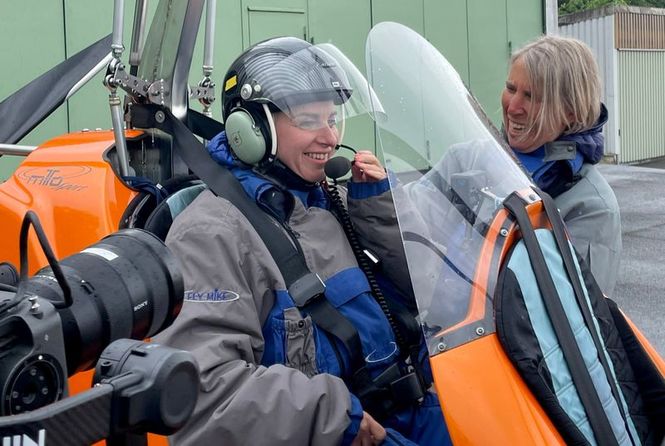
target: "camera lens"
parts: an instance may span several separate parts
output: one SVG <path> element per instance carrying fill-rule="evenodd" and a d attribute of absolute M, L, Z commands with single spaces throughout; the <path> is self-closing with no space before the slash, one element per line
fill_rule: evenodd
<path fill-rule="evenodd" d="M 184 287 L 178 261 L 161 240 L 149 232 L 137 229 L 124 229 L 106 237 L 99 242 L 61 261 L 60 265 L 72 293 L 72 305 L 58 310 L 61 319 L 66 347 L 67 370 L 69 375 L 91 368 L 100 354 L 107 345 L 119 338 L 143 339 L 151 336 L 170 325 L 179 312 L 183 301 Z M 63 293 L 50 268 L 44 268 L 26 283 L 24 291 L 49 300 L 54 303 L 63 301 Z"/>

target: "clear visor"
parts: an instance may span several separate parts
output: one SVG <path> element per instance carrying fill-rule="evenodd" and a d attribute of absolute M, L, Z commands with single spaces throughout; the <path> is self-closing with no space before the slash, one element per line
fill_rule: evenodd
<path fill-rule="evenodd" d="M 343 120 L 360 115 L 369 115 L 373 120 L 382 115 L 382 108 L 367 80 L 353 63 L 334 45 L 325 43 L 308 47 L 293 54 L 267 69 L 263 69 L 251 76 L 253 80 L 253 101 L 270 103 L 290 117 L 295 126 L 308 130 L 314 130 L 326 127 L 343 127 Z"/>

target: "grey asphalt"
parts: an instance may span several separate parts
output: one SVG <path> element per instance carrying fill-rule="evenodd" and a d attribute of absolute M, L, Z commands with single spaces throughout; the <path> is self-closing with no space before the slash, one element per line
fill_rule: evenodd
<path fill-rule="evenodd" d="M 665 331 L 663 327 L 665 318 L 665 169 L 656 167 L 665 167 L 664 161 L 649 164 L 654 167 L 600 164 L 599 169 L 614 190 L 620 207 L 622 227 L 623 249 L 619 277 L 613 298 L 623 310 L 645 335 L 660 354 L 665 356 Z"/>

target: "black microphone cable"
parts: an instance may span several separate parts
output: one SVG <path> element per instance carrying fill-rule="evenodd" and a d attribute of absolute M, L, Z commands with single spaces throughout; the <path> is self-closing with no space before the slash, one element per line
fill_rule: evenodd
<path fill-rule="evenodd" d="M 387 319 L 395 335 L 396 340 L 402 355 L 408 355 L 410 349 L 405 340 L 400 328 L 396 323 L 385 297 L 380 287 L 372 269 L 368 255 L 365 253 L 359 240 L 347 209 L 343 202 L 338 189 L 338 179 L 349 171 L 353 163 L 344 157 L 338 156 L 328 161 L 324 168 L 326 175 L 332 179 L 332 184 L 326 182 L 328 194 L 331 200 L 333 212 L 337 216 L 344 231 L 361 270 L 363 271 L 370 285 L 371 292 Z M 343 147 L 357 154 L 357 151 L 351 147 L 343 144 L 338 144 L 336 148 Z M 330 169 L 327 164 L 332 163 Z"/>

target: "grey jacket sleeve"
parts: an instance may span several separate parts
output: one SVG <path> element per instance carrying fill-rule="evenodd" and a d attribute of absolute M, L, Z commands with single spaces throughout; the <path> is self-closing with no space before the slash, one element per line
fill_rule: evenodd
<path fill-rule="evenodd" d="M 184 269 L 186 300 L 179 316 L 171 327 L 156 337 L 155 341 L 191 351 L 199 364 L 201 387 L 194 413 L 186 426 L 172 437 L 172 443 L 186 445 L 286 445 L 303 444 L 338 445 L 350 421 L 347 414 L 351 406 L 350 394 L 341 379 L 325 374 L 309 377 L 298 370 L 281 365 L 266 367 L 260 365 L 264 347 L 262 325 L 274 301 L 273 289 L 283 284 L 273 283 L 262 264 L 270 256 L 264 245 L 246 242 L 258 237 L 240 214 L 234 219 L 223 219 L 202 210 L 213 206 L 220 207 L 220 198 L 210 197 L 195 203 L 177 218 L 167 239 L 168 246 L 180 259 Z M 227 213 L 239 213 L 234 207 L 227 206 Z"/>
<path fill-rule="evenodd" d="M 401 293 L 407 296 L 413 296 L 407 261 L 402 241 L 401 229 L 399 225 L 393 200 L 393 193 L 404 194 L 403 188 L 399 187 L 392 191 L 387 191 L 379 195 L 362 199 L 348 198 L 349 213 L 363 245 L 377 254 L 381 261 L 383 270 L 388 274 Z M 417 221 L 421 218 L 416 212 L 411 219 L 404 210 L 403 220 Z"/>
<path fill-rule="evenodd" d="M 582 178 L 573 188 L 557 197 L 555 201 L 560 210 L 563 219 L 569 232 L 573 246 L 590 267 L 592 273 L 604 294 L 609 297 L 613 297 L 614 290 L 619 272 L 620 256 L 622 248 L 620 215 L 617 200 L 609 185 L 594 166 L 586 165 L 581 170 Z"/>

